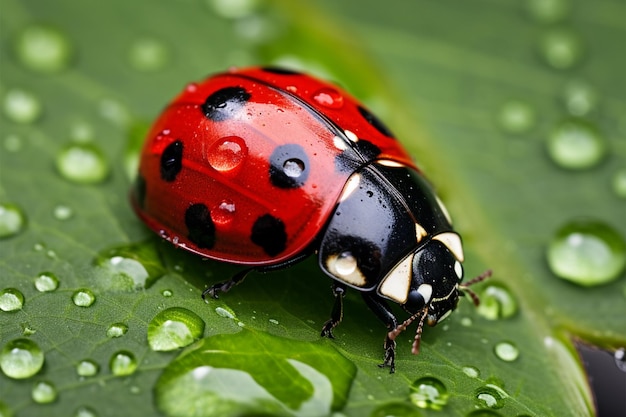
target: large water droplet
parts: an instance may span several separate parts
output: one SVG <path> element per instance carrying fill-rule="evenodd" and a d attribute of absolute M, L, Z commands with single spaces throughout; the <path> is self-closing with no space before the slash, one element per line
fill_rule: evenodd
<path fill-rule="evenodd" d="M 42 272 L 34 279 L 34 284 L 37 290 L 41 292 L 51 292 L 56 290 L 59 285 L 59 281 L 57 277 L 54 273 L 50 272 Z"/>
<path fill-rule="evenodd" d="M 34 122 L 41 116 L 42 110 L 41 104 L 38 98 L 30 92 L 20 89 L 10 89 L 5 95 L 3 104 L 4 112 L 8 119 L 16 123 L 23 124 L 28 124 Z"/>
<path fill-rule="evenodd" d="M 414 381 L 410 388 L 411 391 L 409 397 L 410 401 L 418 407 L 427 409 L 440 410 L 447 404 L 449 394 L 444 384 L 439 380 L 433 377 L 424 377 Z"/>
<path fill-rule="evenodd" d="M 481 387 L 476 390 L 475 395 L 476 402 L 479 407 L 485 407 L 493 409 L 498 409 L 503 407 L 508 394 L 498 386 L 492 384 L 488 384 Z"/>
<path fill-rule="evenodd" d="M 578 33 L 568 28 L 554 28 L 545 32 L 540 40 L 539 51 L 542 58 L 550 67 L 557 69 L 568 69 L 573 67 L 580 62 L 584 54 L 583 42 Z"/>
<path fill-rule="evenodd" d="M 169 351 L 178 349 L 187 346 L 202 337 L 206 323 L 197 315 L 191 311 L 180 307 L 173 307 L 158 313 L 149 323 L 147 332 L 148 342 L 152 350 L 157 351 Z"/>
<path fill-rule="evenodd" d="M 51 382 L 43 381 L 38 381 L 34 386 L 31 393 L 31 397 L 36 403 L 43 404 L 51 403 L 55 401 L 57 397 L 57 391 L 55 386 Z"/>
<path fill-rule="evenodd" d="M 165 273 L 155 241 L 151 240 L 141 243 L 118 246 L 101 251 L 94 260 L 94 265 L 98 267 L 97 280 L 93 284 L 107 290 L 122 291 L 129 292 L 149 288 Z"/>
<path fill-rule="evenodd" d="M 18 60 L 23 66 L 30 70 L 42 73 L 51 73 L 60 71 L 68 67 L 72 57 L 72 46 L 65 33 L 53 27 L 42 25 L 32 25 L 23 29 L 17 36 L 15 42 L 15 53 Z"/>
<path fill-rule="evenodd" d="M 25 227 L 27 222 L 26 217 L 22 209 L 17 205 L 10 203 L 0 203 L 0 239 L 11 237 L 21 232 Z"/>
<path fill-rule="evenodd" d="M 421 417 L 422 415 L 418 409 L 417 409 L 411 404 L 404 402 L 391 402 L 382 405 L 378 407 L 371 413 L 369 417 Z"/>
<path fill-rule="evenodd" d="M 464 374 L 471 378 L 477 378 L 480 374 L 480 370 L 479 372 L 478 368 L 471 366 L 466 366 L 462 368 L 462 370 Z"/>
<path fill-rule="evenodd" d="M 116 338 L 124 336 L 127 332 L 128 331 L 128 327 L 126 324 L 122 323 L 112 323 L 107 329 L 106 335 L 110 338 Z"/>
<path fill-rule="evenodd" d="M 550 269 L 556 276 L 583 286 L 592 286 L 610 282 L 618 278 L 626 265 L 626 243 L 623 237 L 611 227 L 602 222 L 590 219 L 578 219 L 566 224 L 559 229 L 550 243 L 547 250 L 547 258 Z"/>
<path fill-rule="evenodd" d="M 75 291 L 72 295 L 72 300 L 75 305 L 81 307 L 90 307 L 96 300 L 95 294 L 89 289 L 84 288 Z"/>
<path fill-rule="evenodd" d="M 236 334 L 211 336 L 195 344 L 167 366 L 161 375 L 155 388 L 155 398 L 158 408 L 168 416 L 188 416 L 189 404 L 194 404 L 195 417 L 203 417 L 238 415 L 329 415 L 332 410 L 340 410 L 345 403 L 356 369 L 354 365 L 327 343 L 305 342 L 273 336 L 265 333 L 244 329 Z"/>
<path fill-rule="evenodd" d="M 56 158 L 56 166 L 58 171 L 62 177 L 72 182 L 82 184 L 94 184 L 103 182 L 108 177 L 110 170 L 109 164 L 103 152 L 94 143 L 74 143 L 65 146 L 59 153 Z"/>
<path fill-rule="evenodd" d="M 170 58 L 170 52 L 168 47 L 162 42 L 158 40 L 150 38 L 143 38 L 135 41 L 131 44 L 129 54 L 129 61 L 132 68 L 139 71 L 146 72 L 158 71 L 166 66 Z"/>
<path fill-rule="evenodd" d="M 622 168 L 614 173 L 611 184 L 613 191 L 618 198 L 626 199 L 626 168 Z"/>
<path fill-rule="evenodd" d="M 605 138 L 601 135 L 593 125 L 580 119 L 570 119 L 561 123 L 554 128 L 549 135 L 547 142 L 547 147 L 548 153 L 552 160 L 559 166 L 563 168 L 577 170 L 590 168 L 598 164 L 604 157 L 607 150 L 607 146 Z"/>
<path fill-rule="evenodd" d="M 23 379 L 31 377 L 41 370 L 44 363 L 44 355 L 40 347 L 32 340 L 23 338 L 12 340 L 5 344 L 0 354 L 0 367 L 6 376 L 16 379 Z"/>
<path fill-rule="evenodd" d="M 25 301 L 24 295 L 17 289 L 13 288 L 6 288 L 0 291 L 0 310 L 7 312 L 17 311 L 22 309 Z"/>
<path fill-rule="evenodd" d="M 89 359 L 85 359 L 80 361 L 76 366 L 76 372 L 78 376 L 85 377 L 91 377 L 97 375 L 99 371 L 99 365 L 95 362 Z"/>
<path fill-rule="evenodd" d="M 494 347 L 494 352 L 498 358 L 506 362 L 511 362 L 516 360 L 519 356 L 519 350 L 513 343 L 509 342 L 498 342 Z"/>
<path fill-rule="evenodd" d="M 516 301 L 509 289 L 498 283 L 491 283 L 482 289 L 480 297 L 480 304 L 477 311 L 484 317 L 491 320 L 512 317 L 517 311 L 518 306 Z"/>
<path fill-rule="evenodd" d="M 109 365 L 111 373 L 116 376 L 125 376 L 130 375 L 136 371 L 138 364 L 136 359 L 134 355 L 128 351 L 123 350 L 113 354 L 110 360 Z"/>
<path fill-rule="evenodd" d="M 569 14 L 571 7 L 570 0 L 527 0 L 526 5 L 527 9 L 531 17 L 538 22 L 543 23 L 555 23 L 561 21 Z"/>
<path fill-rule="evenodd" d="M 230 136 L 221 139 L 212 145 L 210 149 L 207 152 L 207 161 L 214 169 L 223 173 L 235 173 L 237 168 L 241 166 L 248 154 L 248 149 L 243 139 L 236 136 Z"/>
<path fill-rule="evenodd" d="M 522 134 L 527 132 L 536 126 L 536 114 L 535 110 L 531 105 L 524 101 L 518 100 L 512 100 L 503 104 L 498 113 L 498 123 L 504 132 L 512 134 Z"/>

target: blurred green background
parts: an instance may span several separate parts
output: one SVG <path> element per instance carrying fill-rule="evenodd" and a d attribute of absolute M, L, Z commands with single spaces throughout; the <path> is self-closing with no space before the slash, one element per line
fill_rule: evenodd
<path fill-rule="evenodd" d="M 625 217 L 626 209 L 626 4 L 619 0 L 480 0 L 306 1 L 270 0 L 70 1 L 0 0 L 0 366 L 0 416 L 236 415 L 357 416 L 530 416 L 595 415 L 593 400 L 574 340 L 612 351 L 626 345 Z M 478 310 L 465 301 L 444 324 L 424 331 L 420 356 L 409 354 L 413 329 L 400 337 L 396 375 L 380 369 L 384 329 L 354 293 L 347 296 L 345 318 L 333 341 L 319 340 L 319 331 L 332 306 L 330 283 L 310 260 L 283 272 L 251 276 L 240 288 L 206 305 L 198 295 L 208 285 L 229 276 L 235 269 L 186 254 L 155 238 L 135 217 L 126 201 L 140 146 L 149 124 L 186 83 L 235 65 L 284 65 L 337 82 L 373 109 L 408 147 L 448 207 L 465 242 L 468 277 L 493 268 L 493 280 L 474 287 L 484 301 Z"/>

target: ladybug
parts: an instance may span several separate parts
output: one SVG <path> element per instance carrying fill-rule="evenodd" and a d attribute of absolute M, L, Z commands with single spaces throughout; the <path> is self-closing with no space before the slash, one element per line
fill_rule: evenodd
<path fill-rule="evenodd" d="M 412 353 L 417 353 L 424 321 L 434 326 L 454 310 L 468 283 L 462 286 L 464 255 L 460 236 L 454 231 L 448 212 L 410 156 L 385 125 L 364 106 L 340 88 L 304 74 L 276 67 L 233 69 L 187 86 L 166 108 L 150 130 L 140 157 L 139 172 L 130 196 L 135 211 L 148 227 L 175 245 L 201 256 L 248 267 L 227 281 L 213 285 L 202 294 L 216 297 L 244 279 L 249 271 L 267 272 L 287 267 L 316 253 L 320 269 L 333 280 L 334 306 L 330 318 L 324 325 L 320 335 L 332 338 L 334 328 L 343 318 L 343 297 L 348 287 L 358 290 L 367 305 L 388 329 L 384 344 L 384 362 L 379 366 L 395 369 L 395 339 L 413 320 L 419 322 Z M 399 304 L 411 317 L 400 325 L 387 300 Z"/>

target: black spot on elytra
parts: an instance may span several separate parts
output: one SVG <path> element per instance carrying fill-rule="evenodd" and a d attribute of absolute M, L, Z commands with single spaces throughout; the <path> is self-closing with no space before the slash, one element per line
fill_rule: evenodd
<path fill-rule="evenodd" d="M 176 140 L 166 147 L 161 156 L 160 165 L 160 173 L 162 179 L 168 182 L 174 181 L 182 168 L 183 144 L 181 140 Z"/>
<path fill-rule="evenodd" d="M 393 139 L 394 135 L 393 134 L 382 121 L 367 109 L 361 106 L 358 106 L 358 110 L 368 123 L 378 130 L 382 134 Z"/>
<path fill-rule="evenodd" d="M 203 114 L 209 119 L 213 121 L 223 121 L 232 118 L 246 103 L 251 98 L 251 94 L 241 87 L 225 87 L 209 95 L 204 103 L 201 107 Z"/>
<path fill-rule="evenodd" d="M 143 208 L 144 206 L 146 194 L 146 183 L 145 179 L 142 175 L 138 175 L 135 180 L 133 186 L 134 187 L 133 196 L 135 202 L 139 207 Z"/>
<path fill-rule="evenodd" d="M 268 67 L 262 67 L 263 71 L 282 75 L 300 75 L 300 73 L 296 71 L 284 68 L 278 67 L 266 66 Z"/>
<path fill-rule="evenodd" d="M 185 213 L 185 224 L 187 228 L 189 240 L 195 244 L 199 248 L 204 248 L 209 249 L 213 247 L 215 242 L 215 226 L 212 220 L 209 210 L 206 205 L 199 203 L 190 206 Z"/>
<path fill-rule="evenodd" d="M 279 146 L 275 149 L 270 157 L 270 166 L 269 170 L 270 180 L 273 185 L 285 189 L 301 187 L 307 179 L 310 171 L 309 162 L 308 158 L 302 146 L 295 144 L 287 144 Z"/>
<path fill-rule="evenodd" d="M 349 147 L 335 157 L 335 166 L 338 171 L 351 173 L 355 171 L 366 163 L 375 160 L 381 152 L 377 146 L 366 140 L 360 139 L 356 142 L 351 142 Z"/>
<path fill-rule="evenodd" d="M 265 214 L 257 219 L 252 227 L 251 236 L 251 241 L 255 244 L 262 247 L 265 252 L 271 256 L 276 256 L 285 249 L 287 237 L 283 221 L 269 214 Z"/>

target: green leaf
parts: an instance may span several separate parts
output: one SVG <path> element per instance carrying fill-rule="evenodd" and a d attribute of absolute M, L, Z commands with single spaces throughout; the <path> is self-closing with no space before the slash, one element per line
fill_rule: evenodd
<path fill-rule="evenodd" d="M 317 6 L 294 0 L 79 2 L 69 1 L 1 0 L 0 47 L 0 289 L 7 311 L 0 310 L 0 348 L 22 355 L 16 372 L 0 371 L 0 416 L 65 415 L 209 415 L 211 400 L 234 414 L 384 416 L 446 415 L 463 416 L 482 408 L 504 416 L 594 415 L 593 402 L 573 341 L 578 339 L 609 349 L 626 345 L 626 287 L 624 270 L 607 283 L 583 287 L 555 276 L 546 262 L 546 251 L 559 229 L 583 217 L 604 223 L 623 240 L 626 232 L 623 177 L 626 169 L 624 77 L 626 62 L 619 40 L 625 36 L 623 1 L 586 2 L 581 0 L 438 2 L 399 0 L 391 3 L 357 0 L 318 2 Z M 346 296 L 344 321 L 335 331 L 336 340 L 320 340 L 319 332 L 334 304 L 329 280 L 322 276 L 314 258 L 275 274 L 251 274 L 242 285 L 207 304 L 199 296 L 208 285 L 230 278 L 237 268 L 193 256 L 152 235 L 134 215 L 127 200 L 138 149 L 150 122 L 186 83 L 233 65 L 280 64 L 300 68 L 340 83 L 369 106 L 392 128 L 439 190 L 464 238 L 469 278 L 491 267 L 494 278 L 473 287 L 484 300 L 478 311 L 466 299 L 444 324 L 424 330 L 419 357 L 410 354 L 414 327 L 398 337 L 397 373 L 379 369 L 385 330 L 353 290 Z M 555 158 L 548 145 L 572 121 L 583 133 L 576 137 L 594 151 L 569 165 Z M 1 359 L 16 364 L 4 351 Z"/>

